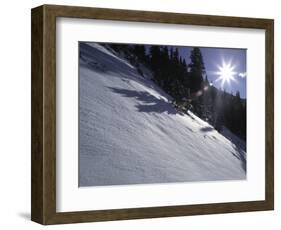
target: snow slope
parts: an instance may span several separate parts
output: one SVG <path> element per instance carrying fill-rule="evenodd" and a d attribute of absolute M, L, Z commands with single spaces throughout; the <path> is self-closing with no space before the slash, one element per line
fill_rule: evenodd
<path fill-rule="evenodd" d="M 246 154 L 241 145 L 237 146 L 229 140 L 232 135 L 228 130 L 228 139 L 219 133 L 211 126 L 191 113 L 184 115 L 178 114 L 170 102 L 172 98 L 166 94 L 148 77 L 141 76 L 136 69 L 124 58 L 110 50 L 95 43 L 80 43 L 79 81 L 80 85 L 79 114 L 80 120 L 79 135 L 79 186 L 134 184 L 203 181 L 226 180 L 235 180 L 246 179 Z"/>

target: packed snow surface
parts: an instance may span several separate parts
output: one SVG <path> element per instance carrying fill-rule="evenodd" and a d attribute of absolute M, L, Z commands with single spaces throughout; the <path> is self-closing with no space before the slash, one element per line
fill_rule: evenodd
<path fill-rule="evenodd" d="M 246 179 L 246 163 L 245 142 L 236 137 L 229 130 L 224 129 L 222 133 L 217 132 L 214 128 L 190 112 L 186 114 L 179 114 L 171 103 L 172 98 L 161 89 L 157 85 L 146 73 L 142 74 L 122 56 L 117 54 L 109 48 L 104 47 L 96 43 L 80 43 L 79 74 L 80 91 L 79 106 L 79 186 L 116 185 L 179 182 L 211 181 L 222 180 L 237 180 Z"/>

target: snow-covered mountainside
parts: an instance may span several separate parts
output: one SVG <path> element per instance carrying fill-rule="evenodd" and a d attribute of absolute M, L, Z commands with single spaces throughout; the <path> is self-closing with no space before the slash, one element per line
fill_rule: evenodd
<path fill-rule="evenodd" d="M 226 129 L 221 133 L 217 132 L 214 128 L 191 113 L 187 114 L 178 114 L 171 102 L 172 98 L 164 92 L 148 77 L 140 75 L 136 68 L 125 59 L 111 50 L 95 43 L 80 43 L 80 58 L 79 79 L 80 83 L 79 114 L 80 119 L 79 124 L 79 186 L 134 184 L 203 181 L 226 180 L 240 180 L 246 178 L 246 162 L 245 143 L 240 140 L 237 144 L 237 138 Z"/>

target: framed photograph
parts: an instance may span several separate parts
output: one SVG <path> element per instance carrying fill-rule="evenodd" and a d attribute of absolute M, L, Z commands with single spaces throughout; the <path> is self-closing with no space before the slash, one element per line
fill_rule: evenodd
<path fill-rule="evenodd" d="M 192 215 L 267 210 L 274 209 L 274 50 L 274 20 L 264 19 L 138 11 L 66 6 L 44 5 L 32 10 L 32 190 L 31 219 L 42 224 L 54 224 Z"/>

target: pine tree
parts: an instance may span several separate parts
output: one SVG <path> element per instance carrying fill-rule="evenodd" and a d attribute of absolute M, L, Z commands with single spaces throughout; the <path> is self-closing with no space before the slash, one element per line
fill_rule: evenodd
<path fill-rule="evenodd" d="M 195 47 L 191 52 L 190 58 L 191 62 L 189 65 L 190 71 L 190 77 L 191 89 L 194 93 L 202 88 L 203 79 L 203 75 L 205 74 L 205 68 L 203 60 L 203 57 L 199 48 Z"/>
<path fill-rule="evenodd" d="M 134 45 L 134 51 L 135 55 L 139 58 L 140 61 L 145 62 L 146 60 L 146 53 L 144 45 Z"/>
<path fill-rule="evenodd" d="M 151 46 L 150 49 L 150 66 L 154 74 L 155 78 L 159 83 L 160 79 L 160 73 L 161 69 L 159 64 L 160 62 L 160 57 L 161 53 L 160 48 L 159 46 Z"/>
<path fill-rule="evenodd" d="M 176 66 L 177 65 L 179 64 L 179 53 L 178 48 L 176 48 L 173 54 L 173 58 Z"/>

